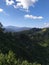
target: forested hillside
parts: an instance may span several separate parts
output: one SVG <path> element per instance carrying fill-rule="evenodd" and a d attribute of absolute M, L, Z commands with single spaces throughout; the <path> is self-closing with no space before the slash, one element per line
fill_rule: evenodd
<path fill-rule="evenodd" d="M 4 32 L 5 29 L 3 27 L 1 23 L 0 24 L 0 65 L 49 65 L 49 28 L 45 28 L 41 29 L 37 28 L 33 28 L 29 30 L 18 32 Z"/>

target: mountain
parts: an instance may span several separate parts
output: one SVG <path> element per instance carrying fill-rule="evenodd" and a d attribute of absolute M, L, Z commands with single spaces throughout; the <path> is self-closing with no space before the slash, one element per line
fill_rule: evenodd
<path fill-rule="evenodd" d="M 20 63 L 23 61 L 24 64 L 20 64 L 18 63 L 18 65 L 32 65 L 32 64 L 28 64 L 26 63 L 27 60 L 28 62 L 33 63 L 35 62 L 36 64 L 33 64 L 33 65 L 49 65 L 49 28 L 33 28 L 31 29 L 29 28 L 29 30 L 27 29 L 27 30 L 25 30 L 23 29 L 24 31 L 19 32 L 19 33 L 17 32 L 17 33 L 9 33 L 7 32 L 7 33 L 4 33 L 4 31 L 3 28 L 0 28 L 0 52 L 2 52 L 3 54 L 5 54 L 6 56 L 5 57 L 9 57 L 8 60 L 12 58 L 13 59 L 12 57 L 14 57 L 12 52 L 12 57 L 10 57 L 11 56 L 11 51 L 10 54 L 7 56 L 6 53 L 8 53 L 11 49 L 15 54 L 16 55 L 16 59 L 20 60 Z M 12 26 L 12 27 L 10 26 L 10 27 L 5 27 L 8 28 L 11 31 L 9 28 L 12 28 L 14 31 L 15 27 Z M 2 60 L 2 54 L 0 54 L 0 58 Z M 16 27 L 16 31 L 18 28 L 20 29 L 19 27 Z M 13 65 L 16 65 L 12 63 L 12 64 L 9 64 L 12 65 L 13 64 Z M 6 61 L 3 60 L 4 61 L 3 63 L 6 62 Z M 4 55 L 3 55 L 3 58 L 4 58 Z M 24 61 L 26 62 L 24 63 Z M 39 63 L 37 64 L 37 63 Z M 7 59 L 7 58 L 6 58 Z M 39 64 L 40 63 L 40 64 Z M 4 64 L 3 65 L 4 65 Z"/>
<path fill-rule="evenodd" d="M 5 29 L 6 32 L 18 32 L 31 29 L 32 28 L 26 27 L 22 27 L 10 26 L 6 26 Z"/>

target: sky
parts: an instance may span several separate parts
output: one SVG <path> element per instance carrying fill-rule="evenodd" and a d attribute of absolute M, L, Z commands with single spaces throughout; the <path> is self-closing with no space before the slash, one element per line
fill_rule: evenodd
<path fill-rule="evenodd" d="M 49 0 L 0 0 L 0 21 L 3 25 L 4 26 L 11 26 L 24 27 L 37 27 L 38 28 L 49 27 Z"/>

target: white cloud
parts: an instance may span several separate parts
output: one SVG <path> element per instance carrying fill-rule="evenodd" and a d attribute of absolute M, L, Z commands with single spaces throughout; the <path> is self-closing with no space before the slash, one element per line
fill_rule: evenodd
<path fill-rule="evenodd" d="M 30 6 L 33 6 L 33 8 L 36 2 L 38 2 L 38 0 L 15 0 L 15 1 L 14 0 L 5 0 L 6 3 L 6 5 L 12 5 L 14 8 L 21 8 L 27 11 L 28 11 Z M 17 1 L 15 2 L 15 1 Z"/>
<path fill-rule="evenodd" d="M 44 27 L 49 27 L 49 23 L 45 22 L 47 23 L 44 23 Z"/>
<path fill-rule="evenodd" d="M 15 8 L 22 8 L 28 10 L 30 6 L 34 6 L 34 4 L 39 0 L 16 0 L 17 4 L 16 3 Z"/>
<path fill-rule="evenodd" d="M 0 9 L 0 13 L 2 13 L 8 16 L 9 16 L 1 7 Z"/>
<path fill-rule="evenodd" d="M 28 15 L 23 16 L 26 18 L 33 19 L 43 19 L 43 17 L 41 16 L 35 16 L 27 14 Z"/>
<path fill-rule="evenodd" d="M 6 0 L 6 5 L 10 5 L 14 4 L 14 1 L 12 0 Z"/>
<path fill-rule="evenodd" d="M 3 12 L 3 10 L 4 9 L 0 8 L 0 12 Z"/>

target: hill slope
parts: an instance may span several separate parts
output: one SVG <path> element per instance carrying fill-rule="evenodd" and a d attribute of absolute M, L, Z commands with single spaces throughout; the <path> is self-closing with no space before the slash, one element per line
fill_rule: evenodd
<path fill-rule="evenodd" d="M 9 33 L 11 32 L 8 33 L 8 32 L 5 33 L 0 31 L 0 49 L 4 54 L 8 52 L 10 50 L 11 50 L 15 53 L 17 58 L 19 58 L 23 60 L 28 60 L 30 62 L 37 62 L 41 64 L 42 65 L 48 65 L 49 63 L 49 28 L 40 29 L 38 28 L 34 28 L 29 30 L 18 32 L 11 33 L 13 32 Z"/>

